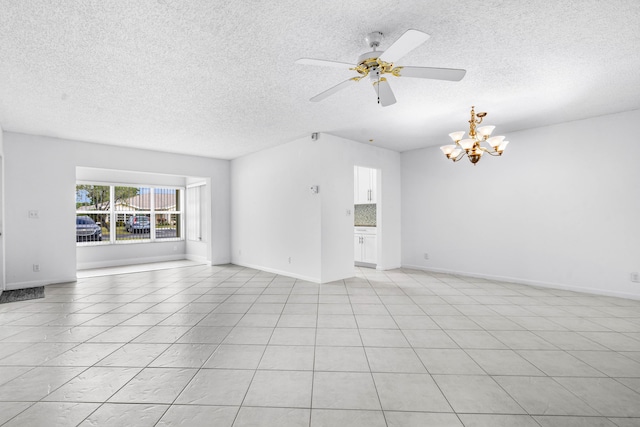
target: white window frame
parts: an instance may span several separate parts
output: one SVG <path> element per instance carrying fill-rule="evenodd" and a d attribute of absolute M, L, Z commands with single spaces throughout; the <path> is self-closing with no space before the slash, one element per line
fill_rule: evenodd
<path fill-rule="evenodd" d="M 76 181 L 76 185 L 85 185 L 110 186 L 109 211 L 83 211 L 76 209 L 76 215 L 81 214 L 108 214 L 110 219 L 109 226 L 109 235 L 110 237 L 108 241 L 88 242 L 76 242 L 76 246 L 100 246 L 114 244 L 118 245 L 127 244 L 143 244 L 182 241 L 186 241 L 185 216 L 185 200 L 186 188 L 181 186 L 161 185 L 155 185 L 135 183 L 117 183 L 94 181 L 80 181 Z M 178 216 L 180 222 L 179 227 L 181 233 L 181 237 L 165 238 L 157 238 L 156 235 L 155 215 L 159 213 L 155 211 L 155 189 L 169 189 L 178 190 L 180 210 L 172 211 L 160 211 L 160 212 Z M 149 238 L 145 239 L 117 240 L 116 235 L 117 223 L 118 215 L 149 215 L 150 221 L 150 229 Z M 150 192 L 150 209 L 142 211 L 126 210 L 115 210 L 115 187 L 123 187 L 148 188 Z"/>
<path fill-rule="evenodd" d="M 185 236 L 188 241 L 201 242 L 206 242 L 206 232 L 207 234 L 206 224 L 204 223 L 206 214 L 204 200 L 206 196 L 205 192 L 207 187 L 206 182 L 199 182 L 193 184 L 187 185 L 185 196 L 186 203 L 186 223 Z M 189 195 L 190 191 L 196 190 L 197 192 L 191 194 L 197 194 L 197 202 L 192 201 Z"/>

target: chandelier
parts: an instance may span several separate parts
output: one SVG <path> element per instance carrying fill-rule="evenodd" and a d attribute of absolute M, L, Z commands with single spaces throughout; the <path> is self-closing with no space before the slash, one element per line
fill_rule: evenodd
<path fill-rule="evenodd" d="M 477 128 L 475 127 L 483 122 L 483 118 L 488 114 L 484 112 L 475 113 L 473 105 L 471 108 L 471 118 L 469 121 L 469 138 L 463 139 L 465 132 L 461 131 L 454 132 L 449 135 L 456 145 L 447 145 L 440 147 L 447 158 L 456 162 L 462 159 L 466 155 L 474 166 L 481 158 L 484 152 L 494 156 L 501 156 L 509 141 L 504 141 L 505 136 L 499 136 L 489 137 L 496 126 L 484 126 Z M 490 148 L 481 146 L 482 141 L 486 141 Z"/>

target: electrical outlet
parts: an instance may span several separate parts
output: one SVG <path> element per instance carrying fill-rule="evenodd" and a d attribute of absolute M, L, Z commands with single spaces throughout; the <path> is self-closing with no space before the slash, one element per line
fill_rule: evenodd
<path fill-rule="evenodd" d="M 429 259 L 429 255 L 428 253 L 424 253 L 424 259 L 427 260 Z"/>
<path fill-rule="evenodd" d="M 33 264 L 33 272 L 40 272 L 40 265 L 38 264 Z"/>
<path fill-rule="evenodd" d="M 241 256 L 242 254 L 242 250 L 238 250 L 238 255 Z"/>
<path fill-rule="evenodd" d="M 290 257 L 288 257 L 288 263 L 291 264 L 292 262 L 292 258 Z"/>
<path fill-rule="evenodd" d="M 38 210 L 29 210 L 28 213 L 28 218 L 31 219 L 37 219 L 39 218 L 39 214 Z"/>
<path fill-rule="evenodd" d="M 632 272 L 630 275 L 630 280 L 633 282 L 640 283 L 640 273 L 636 272 Z"/>

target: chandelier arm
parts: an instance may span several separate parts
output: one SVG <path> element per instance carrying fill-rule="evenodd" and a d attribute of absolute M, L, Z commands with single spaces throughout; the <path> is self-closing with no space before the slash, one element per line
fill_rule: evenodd
<path fill-rule="evenodd" d="M 452 159 L 454 163 L 460 160 L 466 156 L 464 155 L 467 155 L 466 151 L 463 150 L 456 158 Z"/>
<path fill-rule="evenodd" d="M 501 156 L 502 154 L 503 153 L 496 150 L 492 147 L 491 149 L 485 147 L 479 146 L 479 150 L 480 149 L 485 152 L 492 156 Z"/>

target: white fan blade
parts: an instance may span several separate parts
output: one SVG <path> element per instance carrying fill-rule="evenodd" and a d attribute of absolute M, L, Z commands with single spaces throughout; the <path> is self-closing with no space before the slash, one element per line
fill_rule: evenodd
<path fill-rule="evenodd" d="M 373 86 L 377 94 L 379 103 L 384 107 L 396 103 L 396 99 L 386 78 L 382 78 L 378 81 L 374 81 Z"/>
<path fill-rule="evenodd" d="M 331 95 L 345 88 L 351 84 L 359 81 L 352 78 L 338 84 L 323 92 L 311 98 L 310 101 L 317 102 L 325 99 Z"/>
<path fill-rule="evenodd" d="M 397 67 L 398 72 L 393 74 L 399 77 L 407 77 L 455 81 L 459 81 L 466 75 L 466 70 L 462 69 L 439 68 L 429 67 L 417 67 L 408 66 L 404 67 Z"/>
<path fill-rule="evenodd" d="M 325 66 L 330 67 L 336 68 L 347 69 L 354 67 L 354 65 L 352 64 L 342 62 L 325 60 L 320 59 L 306 58 L 301 58 L 295 61 L 296 64 L 307 65 Z"/>
<path fill-rule="evenodd" d="M 389 47 L 379 58 L 379 60 L 390 63 L 394 63 L 411 51 L 426 41 L 430 36 L 427 34 L 417 30 L 409 29 Z"/>

